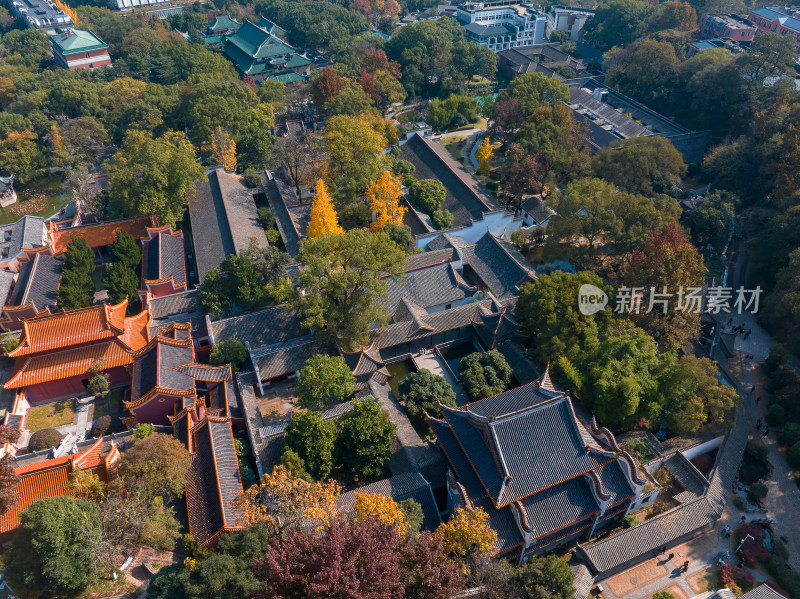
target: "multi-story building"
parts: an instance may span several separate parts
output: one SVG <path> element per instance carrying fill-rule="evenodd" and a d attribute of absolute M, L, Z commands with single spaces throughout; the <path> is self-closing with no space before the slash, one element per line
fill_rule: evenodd
<path fill-rule="evenodd" d="M 54 35 L 59 31 L 71 30 L 74 24 L 70 16 L 56 6 L 55 3 L 49 0 L 13 0 L 10 2 L 12 10 L 19 18 L 23 20 L 28 27 L 43 30 L 49 35 Z"/>
<path fill-rule="evenodd" d="M 578 7 L 560 6 L 555 5 L 550 7 L 550 11 L 547 15 L 546 28 L 546 36 L 548 39 L 553 31 L 558 30 L 566 32 L 571 42 L 578 42 L 581 38 L 581 33 L 584 25 L 588 19 L 594 16 L 595 11 Z"/>
<path fill-rule="evenodd" d="M 54 35 L 50 39 L 55 61 L 62 66 L 70 70 L 89 69 L 112 65 L 107 45 L 91 31 L 71 30 Z"/>
<path fill-rule="evenodd" d="M 792 6 L 770 6 L 752 10 L 748 16 L 748 20 L 752 22 L 759 32 L 774 33 L 782 35 L 792 35 L 797 41 L 795 49 L 795 54 L 800 54 L 800 7 Z"/>
<path fill-rule="evenodd" d="M 716 38 L 725 39 L 729 39 L 738 42 L 748 42 L 753 40 L 757 31 L 756 26 L 748 20 L 736 15 L 718 14 L 709 14 L 702 14 L 699 24 L 699 32 L 703 39 L 712 39 Z"/>
<path fill-rule="evenodd" d="M 233 33 L 224 38 L 224 52 L 242 74 L 248 76 L 257 83 L 268 79 L 272 79 L 286 83 L 291 83 L 304 80 L 308 78 L 312 61 L 300 53 L 293 47 L 275 35 L 285 31 L 265 19 L 266 23 L 255 24 L 247 20 Z"/>
<path fill-rule="evenodd" d="M 497 0 L 486 2 L 468 2 L 458 7 L 457 18 L 464 28 L 468 40 L 488 47 L 496 53 L 506 49 L 543 43 L 546 25 L 546 17 L 535 9 L 533 5 L 516 3 L 506 0 Z"/>

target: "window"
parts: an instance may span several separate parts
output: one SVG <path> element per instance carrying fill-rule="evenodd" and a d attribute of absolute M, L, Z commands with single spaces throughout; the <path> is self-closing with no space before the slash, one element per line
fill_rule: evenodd
<path fill-rule="evenodd" d="M 4 241 L 10 241 L 12 237 L 12 230 L 8 230 L 4 232 Z"/>

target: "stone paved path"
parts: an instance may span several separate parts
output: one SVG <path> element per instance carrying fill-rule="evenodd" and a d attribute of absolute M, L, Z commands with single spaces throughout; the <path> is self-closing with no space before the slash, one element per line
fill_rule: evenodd
<path fill-rule="evenodd" d="M 89 401 L 79 403 L 75 410 L 75 418 L 71 424 L 61 426 L 56 428 L 62 435 L 72 433 L 79 437 L 85 431 L 89 430 L 92 426 L 92 422 L 90 417 L 92 412 L 92 402 Z"/>

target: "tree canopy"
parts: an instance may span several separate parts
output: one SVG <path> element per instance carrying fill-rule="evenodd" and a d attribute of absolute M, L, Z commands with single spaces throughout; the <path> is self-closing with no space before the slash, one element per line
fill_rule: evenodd
<path fill-rule="evenodd" d="M 458 369 L 458 375 L 465 391 L 472 401 L 477 401 L 484 398 L 499 394 L 507 389 L 513 373 L 504 356 L 497 350 L 492 349 L 486 352 L 475 352 L 461 359 Z"/>
<path fill-rule="evenodd" d="M 355 379 L 343 357 L 318 354 L 308 359 L 301 370 L 299 380 L 297 384 L 298 405 L 308 409 L 320 409 L 348 400 L 354 393 Z"/>
<path fill-rule="evenodd" d="M 334 424 L 330 421 L 323 421 L 318 412 L 306 410 L 298 410 L 293 413 L 290 423 L 286 426 L 286 437 L 285 446 L 295 452 L 303 462 L 304 466 L 315 479 L 323 479 L 327 478 L 334 466 L 333 457 L 335 434 Z"/>
<path fill-rule="evenodd" d="M 399 386 L 400 400 L 404 402 L 406 412 L 411 420 L 422 425 L 427 415 L 433 417 L 440 417 L 439 404 L 451 407 L 456 405 L 456 393 L 443 377 L 436 375 L 426 369 L 422 369 L 409 375 L 400 382 Z"/>
<path fill-rule="evenodd" d="M 383 410 L 379 401 L 371 396 L 364 399 L 354 399 L 352 408 L 336 421 L 340 432 L 336 440 L 336 451 L 342 464 L 349 472 L 363 480 L 382 476 L 387 471 L 391 455 L 391 444 L 396 432 L 396 425 L 392 423 L 387 412 Z"/>

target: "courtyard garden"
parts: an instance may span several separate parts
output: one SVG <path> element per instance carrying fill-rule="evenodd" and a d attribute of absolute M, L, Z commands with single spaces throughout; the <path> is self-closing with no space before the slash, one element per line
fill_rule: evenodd
<path fill-rule="evenodd" d="M 70 424 L 74 421 L 75 415 L 72 399 L 40 406 L 33 407 L 28 411 L 26 423 L 26 428 L 32 432 L 47 428 L 54 428 Z"/>

